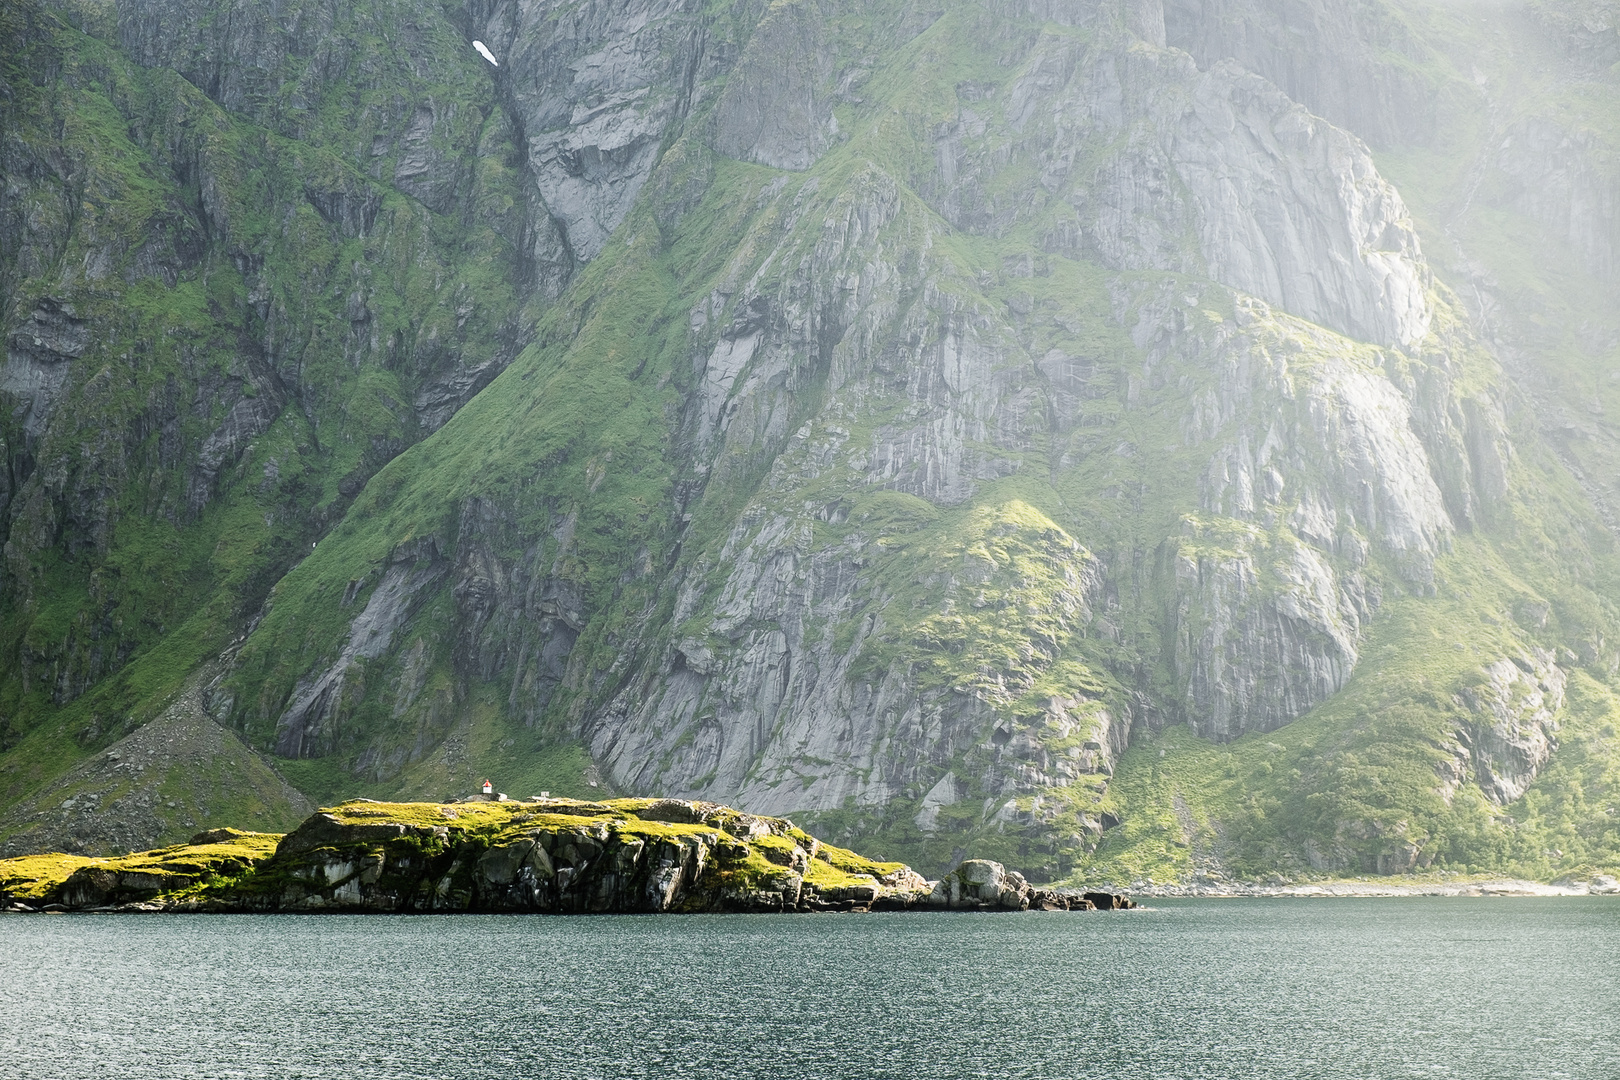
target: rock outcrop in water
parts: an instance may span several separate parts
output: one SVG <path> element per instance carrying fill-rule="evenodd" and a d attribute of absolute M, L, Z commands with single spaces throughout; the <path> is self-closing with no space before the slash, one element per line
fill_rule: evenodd
<path fill-rule="evenodd" d="M 713 804 L 675 800 L 615 800 L 608 802 L 534 799 L 446 804 L 385 804 L 361 800 L 318 812 L 285 837 L 222 829 L 196 835 L 190 844 L 110 860 L 47 854 L 0 861 L 0 907 L 9 902 L 29 909 L 102 911 L 663 913 L 708 911 L 787 912 L 899 910 L 1087 910 L 1131 907 L 1130 900 L 1109 894 L 1035 888 L 997 863 L 971 860 L 941 882 L 928 881 L 904 864 L 876 862 L 823 843 L 783 819 L 758 817 Z"/>

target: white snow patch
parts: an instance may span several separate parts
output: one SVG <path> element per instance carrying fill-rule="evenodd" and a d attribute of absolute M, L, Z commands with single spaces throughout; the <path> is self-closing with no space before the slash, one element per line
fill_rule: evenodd
<path fill-rule="evenodd" d="M 486 45 L 481 41 L 475 39 L 472 43 L 474 47 L 483 58 L 493 65 L 498 67 L 499 63 Z"/>

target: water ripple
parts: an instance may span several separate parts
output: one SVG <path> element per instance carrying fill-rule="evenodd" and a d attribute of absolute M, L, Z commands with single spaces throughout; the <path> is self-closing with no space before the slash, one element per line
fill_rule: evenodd
<path fill-rule="evenodd" d="M 0 921 L 0 1076 L 22 1080 L 117 1078 L 569 1078 L 612 1080 L 647 1078 L 1140 1078 L 1144 1080 L 1490 1078 L 1613 1080 L 1620 1071 L 1620 903 L 1603 899 L 1421 899 L 1162 902 L 1152 910 L 1107 914 L 609 917 L 477 916 L 13 916 Z"/>

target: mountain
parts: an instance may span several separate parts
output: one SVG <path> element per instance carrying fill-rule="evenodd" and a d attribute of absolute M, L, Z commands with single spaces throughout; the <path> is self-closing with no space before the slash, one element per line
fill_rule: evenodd
<path fill-rule="evenodd" d="M 1619 864 L 1620 520 L 1620 5 L 1607 0 L 1459 5 L 1441 0 L 469 1 L 7 0 L 0 225 L 6 344 L 0 600 L 0 849 L 148 847 L 215 823 L 290 828 L 315 800 L 445 798 L 494 773 L 506 789 L 707 799 L 796 820 L 839 843 L 940 873 L 972 850 L 1040 881 L 1457 869 L 1565 877 Z M 152 722 L 186 726 L 214 755 L 151 750 L 139 778 L 117 768 Z"/>

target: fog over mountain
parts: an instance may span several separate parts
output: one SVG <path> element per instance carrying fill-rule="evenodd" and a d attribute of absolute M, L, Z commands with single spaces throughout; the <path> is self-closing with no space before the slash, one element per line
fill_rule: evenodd
<path fill-rule="evenodd" d="M 1465 870 L 1557 879 L 1620 862 L 1620 0 L 0 0 L 0 777 L 0 852 L 150 848 L 215 824 L 283 828 L 336 798 L 459 796 L 487 775 L 512 795 L 618 793 L 710 800 L 794 820 L 835 842 L 937 874 L 971 851 L 1044 882 Z"/>

